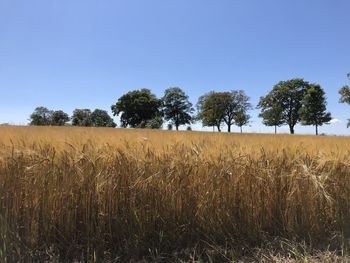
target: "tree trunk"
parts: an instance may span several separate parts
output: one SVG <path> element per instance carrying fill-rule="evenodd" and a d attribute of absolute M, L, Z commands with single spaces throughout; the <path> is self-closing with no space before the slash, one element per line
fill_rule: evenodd
<path fill-rule="evenodd" d="M 228 125 L 228 130 L 226 131 L 231 132 L 231 125 Z"/>
<path fill-rule="evenodd" d="M 277 134 L 277 125 L 275 125 L 275 134 Z"/>
<path fill-rule="evenodd" d="M 176 129 L 178 132 L 178 129 L 179 125 L 177 123 L 176 125 Z"/>
<path fill-rule="evenodd" d="M 218 132 L 222 132 L 221 131 L 220 125 L 217 125 Z"/>
<path fill-rule="evenodd" d="M 316 135 L 318 135 L 318 125 L 316 123 Z"/>
<path fill-rule="evenodd" d="M 293 134 L 295 133 L 294 128 L 295 127 L 291 125 L 289 126 L 290 128 L 290 133 Z"/>
<path fill-rule="evenodd" d="M 242 126 L 240 126 L 240 130 L 241 134 L 243 131 L 242 130 Z"/>

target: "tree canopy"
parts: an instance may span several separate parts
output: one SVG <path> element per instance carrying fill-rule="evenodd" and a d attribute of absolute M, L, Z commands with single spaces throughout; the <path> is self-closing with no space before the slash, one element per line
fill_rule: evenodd
<path fill-rule="evenodd" d="M 224 113 L 224 104 L 223 104 L 225 96 L 222 92 L 216 92 L 212 91 L 199 97 L 197 104 L 197 109 L 198 113 L 196 119 L 202 121 L 203 126 L 213 127 L 217 127 L 218 131 L 221 132 L 221 124 L 223 123 Z"/>
<path fill-rule="evenodd" d="M 221 130 L 221 124 L 224 123 L 227 125 L 228 132 L 230 132 L 232 124 L 236 124 L 241 127 L 247 124 L 250 118 L 247 112 L 251 107 L 248 97 L 243 90 L 234 90 L 230 92 L 210 92 L 200 97 L 198 101 L 197 106 L 198 112 L 197 119 L 202 120 L 203 126 L 216 126 L 220 132 Z"/>
<path fill-rule="evenodd" d="M 163 103 L 163 110 L 164 116 L 166 121 L 171 121 L 171 123 L 175 125 L 177 131 L 180 125 L 191 124 L 192 119 L 191 115 L 194 110 L 192 107 L 192 103 L 190 103 L 188 97 L 183 90 L 177 87 L 176 87 L 166 89 L 163 98 L 162 97 Z"/>
<path fill-rule="evenodd" d="M 248 101 L 251 99 L 247 96 L 243 90 L 234 90 L 230 92 L 229 92 L 225 101 L 225 107 L 224 122 L 227 124 L 229 133 L 231 130 L 231 125 L 234 124 L 240 127 L 241 131 L 243 126 L 247 124 L 248 124 L 250 117 L 246 112 L 252 108 L 252 104 Z"/>
<path fill-rule="evenodd" d="M 69 115 L 61 110 L 56 110 L 58 111 L 53 111 L 51 117 L 51 125 L 58 126 L 62 126 L 64 125 L 70 120 Z"/>
<path fill-rule="evenodd" d="M 50 125 L 51 123 L 51 119 L 52 113 L 53 111 L 48 109 L 48 108 L 41 106 L 36 108 L 35 108 L 34 112 L 30 115 L 30 125 L 36 125 L 41 126 Z"/>
<path fill-rule="evenodd" d="M 64 125 L 70 120 L 68 114 L 64 112 L 61 110 L 54 111 L 42 106 L 41 107 L 37 107 L 34 111 L 30 116 L 30 125 L 49 126 L 47 125 L 58 126 L 62 126 Z"/>
<path fill-rule="evenodd" d="M 248 111 L 241 110 L 237 112 L 234 117 L 234 122 L 240 129 L 241 134 L 243 132 L 242 127 L 248 124 L 250 120 L 251 116 L 246 112 Z"/>
<path fill-rule="evenodd" d="M 345 103 L 350 105 L 350 87 L 346 85 L 342 87 L 339 91 L 340 96 L 341 96 L 339 100 L 340 103 Z M 347 127 L 350 127 L 350 119 L 348 119 L 348 122 Z M 347 74 L 347 75 L 350 80 L 350 73 Z"/>
<path fill-rule="evenodd" d="M 111 106 L 112 111 L 115 116 L 120 115 L 121 127 L 127 127 L 129 126 L 134 128 L 138 127 L 141 128 L 146 128 L 148 122 L 157 117 L 162 116 L 161 107 L 163 102 L 155 96 L 149 89 L 143 89 L 131 91 L 121 96 L 116 103 L 116 104 Z"/>
<path fill-rule="evenodd" d="M 292 80 L 282 81 L 276 84 L 270 92 L 266 96 L 261 98 L 259 105 L 261 107 L 262 111 L 260 115 L 265 121 L 265 123 L 271 124 L 274 126 L 278 126 L 282 124 L 288 125 L 290 130 L 291 135 L 295 133 L 294 127 L 301 120 L 300 113 L 300 109 L 302 106 L 302 101 L 307 91 L 310 87 L 310 84 L 302 79 L 290 79 Z"/>
<path fill-rule="evenodd" d="M 72 120 L 72 125 L 75 126 L 83 126 L 87 127 L 92 126 L 91 114 L 91 110 L 89 109 L 76 109 L 73 111 Z"/>
<path fill-rule="evenodd" d="M 97 109 L 96 109 L 91 113 L 90 117 L 92 125 L 92 126 L 97 127 L 116 127 L 116 123 L 114 121 L 105 110 Z"/>
<path fill-rule="evenodd" d="M 326 112 L 326 105 L 327 105 L 324 91 L 320 85 L 311 84 L 304 97 L 302 101 L 302 106 L 300 110 L 301 122 L 302 125 L 314 125 L 316 129 L 316 135 L 318 135 L 318 127 L 328 123 L 332 120 L 330 112 Z"/>
<path fill-rule="evenodd" d="M 284 119 L 283 118 L 283 107 L 278 101 L 271 91 L 268 95 L 261 97 L 259 102 L 257 106 L 258 109 L 261 109 L 261 114 L 260 112 L 259 117 L 263 119 L 263 124 L 267 126 L 274 126 L 275 130 L 275 135 L 277 132 L 277 127 L 279 127 L 285 123 Z"/>

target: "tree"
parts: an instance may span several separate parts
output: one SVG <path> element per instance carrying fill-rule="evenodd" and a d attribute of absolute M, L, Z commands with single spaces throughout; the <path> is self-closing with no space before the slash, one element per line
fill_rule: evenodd
<path fill-rule="evenodd" d="M 61 110 L 56 110 L 58 111 L 53 111 L 51 117 L 51 125 L 58 126 L 62 126 L 66 124 L 70 119 L 67 113 L 66 113 Z"/>
<path fill-rule="evenodd" d="M 91 113 L 90 117 L 92 126 L 99 127 L 116 127 L 116 123 L 114 121 L 105 110 L 97 109 L 96 109 Z"/>
<path fill-rule="evenodd" d="M 50 110 L 45 107 L 42 106 L 40 107 L 35 108 L 34 112 L 30 115 L 30 125 L 40 125 L 38 126 L 50 125 L 51 123 L 51 119 L 53 111 Z"/>
<path fill-rule="evenodd" d="M 72 125 L 77 126 L 86 126 L 84 127 L 92 126 L 91 111 L 90 109 L 75 109 L 73 112 L 72 121 Z"/>
<path fill-rule="evenodd" d="M 223 122 L 224 114 L 224 103 L 225 95 L 221 92 L 216 92 L 212 91 L 199 97 L 197 104 L 197 109 L 198 113 L 196 119 L 201 120 L 203 126 L 212 127 L 217 127 L 218 131 L 221 132 L 221 126 Z"/>
<path fill-rule="evenodd" d="M 234 90 L 230 92 L 225 92 L 224 91 L 223 96 L 224 116 L 223 119 L 226 124 L 228 128 L 227 132 L 231 132 L 231 126 L 235 123 L 235 119 L 241 119 L 248 116 L 244 116 L 242 115 L 247 115 L 247 111 L 252 107 L 250 103 L 249 102 L 249 98 L 245 93 L 243 90 Z M 248 119 L 247 121 L 249 121 L 250 115 Z"/>
<path fill-rule="evenodd" d="M 340 103 L 346 103 L 350 105 L 350 87 L 346 85 L 342 87 L 339 91 L 339 93 L 341 96 L 339 100 Z M 347 127 L 350 127 L 350 119 L 348 119 L 348 122 Z M 350 73 L 347 74 L 347 75 L 350 80 Z"/>
<path fill-rule="evenodd" d="M 269 99 L 274 103 L 266 104 L 266 107 L 263 107 L 262 116 L 269 117 L 266 119 L 267 123 L 275 123 L 274 126 L 279 126 L 276 124 L 285 124 L 289 126 L 291 135 L 295 133 L 294 127 L 300 120 L 300 109 L 302 105 L 302 101 L 307 91 L 310 87 L 310 84 L 302 79 L 290 79 L 292 80 L 282 81 L 275 85 L 268 95 Z M 269 115 L 273 115 L 276 121 L 274 122 L 270 122 L 271 120 L 269 116 L 265 116 L 265 114 Z M 282 115 L 280 120 L 279 117 L 280 110 L 282 110 Z"/>
<path fill-rule="evenodd" d="M 192 117 L 191 116 L 194 110 L 192 107 L 192 103 L 190 103 L 188 97 L 183 90 L 177 87 L 175 87 L 166 89 L 163 98 L 162 97 L 163 103 L 163 109 L 165 120 L 170 121 L 174 124 L 177 130 L 180 125 L 191 124 Z"/>
<path fill-rule="evenodd" d="M 251 117 L 246 111 L 242 110 L 238 112 L 237 112 L 234 117 L 234 122 L 239 128 L 240 126 L 240 131 L 242 134 L 242 127 L 248 124 L 250 120 Z"/>
<path fill-rule="evenodd" d="M 149 89 L 143 89 L 131 91 L 125 94 L 119 98 L 115 105 L 112 105 L 111 108 L 114 116 L 121 114 L 120 118 L 122 127 L 136 127 L 145 128 L 148 121 L 153 119 L 157 117 L 161 117 L 162 115 L 161 111 L 162 101 L 157 98 Z"/>
<path fill-rule="evenodd" d="M 146 121 L 145 128 L 154 129 L 158 129 L 162 128 L 163 122 L 163 118 L 160 116 L 158 116 L 150 120 L 148 120 Z"/>
<path fill-rule="evenodd" d="M 279 127 L 284 124 L 283 113 L 283 108 L 281 104 L 279 104 L 275 97 L 270 94 L 269 95 L 261 97 L 257 107 L 259 109 L 261 109 L 261 114 L 260 112 L 259 117 L 263 119 L 263 124 L 267 126 L 274 126 L 275 130 L 275 135 L 277 132 L 277 127 Z"/>
<path fill-rule="evenodd" d="M 302 101 L 302 106 L 300 110 L 301 122 L 302 125 L 314 125 L 316 129 L 316 135 L 318 135 L 318 127 L 324 124 L 329 124 L 329 122 L 332 118 L 330 113 L 326 111 L 326 106 L 327 104 L 324 90 L 319 86 L 321 85 L 312 84 L 306 93 Z"/>

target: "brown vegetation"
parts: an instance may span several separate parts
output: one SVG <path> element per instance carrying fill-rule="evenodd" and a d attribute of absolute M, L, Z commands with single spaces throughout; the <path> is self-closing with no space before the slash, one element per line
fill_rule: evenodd
<path fill-rule="evenodd" d="M 131 260 L 202 261 L 258 260 L 267 262 L 282 260 L 304 260 L 306 256 L 315 261 L 321 257 L 331 261 L 347 259 L 348 238 L 350 234 L 350 139 L 346 137 L 328 137 L 273 135 L 244 135 L 209 133 L 97 128 L 49 127 L 7 127 L 0 127 L 0 260 L 6 262 L 27 261 L 107 261 L 111 262 Z"/>

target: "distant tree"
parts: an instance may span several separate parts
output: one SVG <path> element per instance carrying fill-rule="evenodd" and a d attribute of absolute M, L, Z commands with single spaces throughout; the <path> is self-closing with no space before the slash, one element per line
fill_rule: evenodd
<path fill-rule="evenodd" d="M 345 103 L 350 105 L 350 87 L 346 85 L 347 86 L 343 86 L 339 91 L 340 96 L 341 95 L 339 102 L 341 103 Z M 348 122 L 347 127 L 350 127 L 350 119 L 348 119 Z M 350 80 L 350 73 L 347 74 L 347 75 Z"/>
<path fill-rule="evenodd" d="M 197 109 L 198 113 L 196 117 L 197 120 L 201 120 L 203 126 L 212 127 L 217 127 L 218 131 L 221 132 L 221 126 L 223 122 L 224 117 L 224 113 L 225 107 L 224 109 L 225 94 L 221 92 L 216 92 L 212 91 L 199 97 L 197 104 Z"/>
<path fill-rule="evenodd" d="M 36 125 L 40 126 L 49 125 L 51 124 L 51 120 L 53 111 L 50 110 L 45 107 L 36 107 L 34 111 L 30 116 L 30 125 Z"/>
<path fill-rule="evenodd" d="M 192 130 L 191 126 L 187 126 L 186 130 L 188 131 L 192 131 Z"/>
<path fill-rule="evenodd" d="M 90 117 L 92 126 L 99 127 L 116 127 L 116 123 L 114 121 L 105 110 L 97 109 L 96 109 L 91 113 Z"/>
<path fill-rule="evenodd" d="M 72 125 L 77 126 L 86 126 L 84 127 L 92 126 L 91 111 L 90 109 L 75 109 L 73 112 L 72 121 Z"/>
<path fill-rule="evenodd" d="M 273 125 L 276 126 L 281 123 L 288 125 L 290 129 L 290 133 L 293 134 L 295 133 L 294 127 L 300 120 L 300 109 L 302 105 L 302 101 L 307 91 L 310 87 L 310 84 L 302 79 L 290 79 L 292 80 L 282 81 L 274 86 L 267 96 L 273 103 L 265 105 L 261 114 L 266 117 L 265 114 L 272 115 L 276 120 Z M 275 117 L 279 117 L 279 109 L 282 109 L 282 119 L 277 118 Z M 272 123 L 269 117 L 266 120 L 267 123 Z"/>
<path fill-rule="evenodd" d="M 119 98 L 115 105 L 112 105 L 111 108 L 114 115 L 118 115 L 121 114 L 120 118 L 122 127 L 134 127 L 145 128 L 148 121 L 158 117 L 162 116 L 161 107 L 163 102 L 155 96 L 149 89 L 142 89 L 138 90 L 131 91 L 125 94 Z"/>
<path fill-rule="evenodd" d="M 242 127 L 248 124 L 250 120 L 251 117 L 246 111 L 242 110 L 237 112 L 234 117 L 234 122 L 239 128 L 240 126 L 240 131 L 242 134 Z"/>
<path fill-rule="evenodd" d="M 314 125 L 316 129 L 316 135 L 318 135 L 318 127 L 324 124 L 329 124 L 329 121 L 331 121 L 331 114 L 328 112 L 326 112 L 326 106 L 327 104 L 324 90 L 319 86 L 321 85 L 311 84 L 304 97 L 302 101 L 302 106 L 300 110 L 301 122 L 302 125 Z"/>
<path fill-rule="evenodd" d="M 172 130 L 173 128 L 173 127 L 171 123 L 170 122 L 167 126 L 168 131 L 169 130 Z"/>
<path fill-rule="evenodd" d="M 70 120 L 69 115 L 61 110 L 56 110 L 58 111 L 53 111 L 51 117 L 51 125 L 58 126 L 62 126 L 64 125 Z"/>
<path fill-rule="evenodd" d="M 235 119 L 238 120 L 242 121 L 244 117 L 249 119 L 246 121 L 249 121 L 250 115 L 248 118 L 247 111 L 252 107 L 249 101 L 249 97 L 247 96 L 243 90 L 234 90 L 230 92 L 225 92 L 224 91 L 223 96 L 224 116 L 223 119 L 226 124 L 228 128 L 227 132 L 231 132 L 231 126 L 235 123 Z M 241 127 L 244 125 L 240 126 Z"/>
<path fill-rule="evenodd" d="M 270 94 L 268 95 L 260 98 L 260 100 L 257 106 L 258 109 L 261 109 L 261 114 L 260 112 L 259 117 L 263 119 L 263 124 L 267 126 L 274 126 L 275 130 L 275 135 L 277 132 L 277 127 L 279 127 L 285 123 L 283 116 L 283 107 L 270 92 Z"/>
<path fill-rule="evenodd" d="M 154 129 L 158 129 L 162 128 L 163 122 L 163 118 L 160 116 L 158 116 L 150 120 L 148 120 L 146 121 L 145 125 L 141 125 L 142 127 L 144 126 L 145 128 Z"/>
<path fill-rule="evenodd" d="M 183 90 L 177 87 L 175 87 L 166 89 L 163 98 L 162 97 L 163 103 L 163 109 L 165 120 L 170 121 L 174 124 L 177 130 L 180 125 L 190 124 L 192 119 L 191 115 L 194 110 L 192 107 L 192 103 L 190 103 L 188 97 Z"/>

